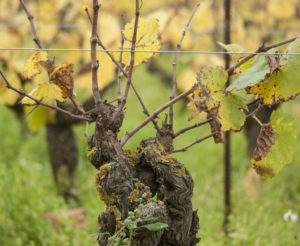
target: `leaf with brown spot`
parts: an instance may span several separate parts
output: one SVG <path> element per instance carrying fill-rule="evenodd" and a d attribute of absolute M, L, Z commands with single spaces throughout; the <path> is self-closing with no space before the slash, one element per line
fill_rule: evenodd
<path fill-rule="evenodd" d="M 48 72 L 50 81 L 60 87 L 63 93 L 63 96 L 66 97 L 66 96 L 71 97 L 73 94 L 73 89 L 74 85 L 73 78 L 73 64 L 61 64 L 61 65 L 49 67 Z"/>
<path fill-rule="evenodd" d="M 270 74 L 271 74 L 275 71 L 281 66 L 279 57 L 272 56 L 266 55 L 265 57 L 268 63 L 270 70 Z"/>
<path fill-rule="evenodd" d="M 63 95 L 61 88 L 55 84 L 51 83 L 42 83 L 32 90 L 29 94 L 31 96 L 36 99 L 41 101 L 45 101 L 46 99 L 46 103 L 51 104 L 53 104 L 55 99 L 61 102 L 65 102 L 67 100 L 66 99 Z M 21 104 L 29 106 L 33 106 L 36 105 L 36 102 L 28 97 L 25 96 L 20 102 Z"/>
<path fill-rule="evenodd" d="M 284 102 L 292 99 L 300 93 L 300 56 L 287 54 L 283 56 L 283 61 L 280 66 L 271 76 L 267 83 L 264 80 L 257 84 L 252 87 L 248 88 L 248 93 L 258 95 L 264 104 L 271 105 L 276 104 L 280 102 Z M 289 45 L 286 52 L 289 53 L 300 53 L 300 39 L 297 39 Z"/>
<path fill-rule="evenodd" d="M 291 161 L 295 143 L 297 137 L 296 122 L 293 118 L 286 114 L 281 110 L 277 110 L 272 113 L 271 118 L 271 124 L 264 124 L 261 130 L 254 153 L 254 157 L 251 161 L 253 167 L 260 176 L 264 178 L 270 178 L 276 175 L 280 172 L 283 167 Z"/>
<path fill-rule="evenodd" d="M 22 73 L 22 77 L 25 79 L 31 79 L 42 72 L 41 67 L 44 63 L 48 61 L 49 58 L 47 52 L 45 51 L 38 51 L 32 55 L 26 62 Z"/>

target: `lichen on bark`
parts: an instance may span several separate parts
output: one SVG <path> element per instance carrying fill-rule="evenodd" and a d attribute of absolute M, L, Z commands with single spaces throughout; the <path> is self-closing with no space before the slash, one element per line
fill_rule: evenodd
<path fill-rule="evenodd" d="M 103 112 L 97 117 L 95 132 L 89 140 L 88 155 L 90 161 L 98 170 L 96 177 L 96 184 L 100 197 L 105 203 L 107 207 L 105 212 L 100 215 L 98 219 L 100 229 L 99 230 L 98 245 L 109 245 L 108 239 L 118 231 L 130 212 L 138 210 L 140 218 L 155 217 L 157 222 L 165 223 L 169 226 L 159 231 L 150 231 L 143 227 L 139 227 L 134 233 L 132 245 L 174 245 L 190 246 L 195 245 L 201 240 L 197 238 L 197 233 L 199 229 L 199 220 L 197 215 L 197 211 L 192 210 L 191 198 L 193 193 L 193 179 L 183 164 L 179 162 L 171 156 L 167 154 L 165 147 L 169 150 L 173 148 L 172 143 L 171 130 L 167 128 L 167 124 L 163 124 L 162 128 L 158 132 L 156 137 L 142 141 L 137 151 L 129 150 L 123 150 L 117 135 L 122 124 L 123 118 L 123 114 L 118 114 L 116 107 L 108 104 L 102 104 Z"/>

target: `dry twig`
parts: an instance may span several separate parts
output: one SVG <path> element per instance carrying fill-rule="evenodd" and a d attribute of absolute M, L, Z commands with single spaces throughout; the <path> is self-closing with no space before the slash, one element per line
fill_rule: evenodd
<path fill-rule="evenodd" d="M 230 76 L 234 71 L 235 69 L 239 67 L 246 62 L 255 56 L 256 56 L 257 53 L 261 53 L 266 52 L 271 49 L 274 48 L 290 43 L 294 41 L 300 37 L 296 36 L 298 37 L 291 38 L 274 44 L 268 46 L 264 46 L 264 44 L 261 46 L 254 52 L 256 54 L 251 54 L 247 56 L 237 63 L 226 70 Z"/>
<path fill-rule="evenodd" d="M 177 76 L 176 78 L 177 68 L 178 52 L 181 48 L 181 46 L 187 30 L 190 24 L 193 17 L 200 5 L 201 4 L 197 4 L 194 8 L 190 17 L 184 28 L 181 38 L 178 44 L 177 43 L 177 48 L 173 62 L 173 83 L 172 90 L 170 98 L 171 101 L 175 96 L 175 95 L 177 88 Z M 172 130 L 173 128 L 173 106 L 171 106 L 169 110 L 169 123 L 171 127 Z"/>
<path fill-rule="evenodd" d="M 100 6 L 98 2 L 98 0 L 93 0 L 93 9 L 92 28 L 92 32 L 90 41 L 91 45 L 91 59 L 92 79 L 92 89 L 95 103 L 97 111 L 100 112 L 101 106 L 101 99 L 98 86 L 98 78 L 97 73 L 99 65 L 99 63 L 97 59 L 96 49 L 97 43 L 97 34 L 98 18 L 98 14 Z"/>
<path fill-rule="evenodd" d="M 179 95 L 172 100 L 171 100 L 161 107 L 155 111 L 148 117 L 139 125 L 131 131 L 126 133 L 125 137 L 121 140 L 121 145 L 123 146 L 129 139 L 131 137 L 153 119 L 160 113 L 181 99 L 185 97 L 193 92 L 195 88 L 195 86 L 192 87 L 192 88 Z"/>
<path fill-rule="evenodd" d="M 59 111 L 73 118 L 80 119 L 80 120 L 89 121 L 89 122 L 93 121 L 90 117 L 86 116 L 76 115 L 55 105 L 51 105 L 43 102 L 31 96 L 22 90 L 20 90 L 12 86 L 7 79 L 1 70 L 0 69 L 0 74 L 5 82 L 7 90 L 8 89 L 10 89 L 16 92 L 21 95 L 29 98 L 35 102 L 37 106 L 38 105 L 41 105 L 57 111 Z"/>
<path fill-rule="evenodd" d="M 204 141 L 205 140 L 219 133 L 220 132 L 214 132 L 200 139 L 198 139 L 192 143 L 182 148 L 174 150 L 170 152 L 169 153 L 169 154 L 179 152 L 185 152 L 186 150 L 194 145 Z"/>

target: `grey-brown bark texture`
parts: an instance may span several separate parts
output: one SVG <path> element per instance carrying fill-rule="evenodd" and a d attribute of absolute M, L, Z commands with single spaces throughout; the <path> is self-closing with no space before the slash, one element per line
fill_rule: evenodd
<path fill-rule="evenodd" d="M 102 112 L 97 118 L 95 131 L 89 142 L 88 158 L 91 162 L 98 170 L 96 176 L 96 184 L 100 197 L 106 204 L 106 211 L 99 218 L 100 233 L 98 239 L 99 245 L 103 246 L 108 245 L 108 235 L 113 235 L 119 230 L 123 222 L 127 217 L 129 211 L 135 211 L 138 207 L 140 218 L 153 217 L 157 217 L 156 222 L 168 223 L 168 227 L 159 231 L 149 231 L 145 228 L 140 227 L 135 231 L 132 245 L 188 246 L 196 245 L 200 240 L 196 235 L 199 229 L 199 223 L 197 212 L 192 210 L 191 198 L 193 193 L 193 181 L 191 176 L 182 163 L 179 162 L 171 156 L 166 153 L 165 148 L 170 149 L 172 144 L 169 134 L 171 134 L 165 123 L 158 133 L 156 138 L 152 138 L 142 141 L 137 151 L 127 150 L 123 150 L 117 137 L 118 132 L 123 120 L 123 114 L 117 115 L 117 110 L 113 105 L 102 104 Z"/>

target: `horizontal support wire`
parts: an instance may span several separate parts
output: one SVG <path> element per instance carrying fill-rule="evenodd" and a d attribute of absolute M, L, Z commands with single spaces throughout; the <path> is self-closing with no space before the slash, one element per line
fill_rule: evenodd
<path fill-rule="evenodd" d="M 300 53 L 278 53 L 256 52 L 237 52 L 215 51 L 196 51 L 190 50 L 182 51 L 170 50 L 157 50 L 159 51 L 151 50 L 135 50 L 135 53 L 168 53 L 175 54 L 173 53 L 188 54 L 207 54 L 212 55 L 216 54 L 221 55 L 227 54 L 236 55 L 252 55 L 250 54 L 257 55 L 293 55 L 297 56 L 300 55 Z M 48 51 L 71 52 L 90 52 L 90 49 L 71 49 L 49 48 L 45 48 L 41 49 L 37 48 L 0 48 L 0 51 L 31 51 L 37 51 L 41 50 Z M 97 52 L 112 52 L 110 53 L 119 52 L 131 52 L 130 50 L 108 49 L 109 50 L 98 49 Z"/>

